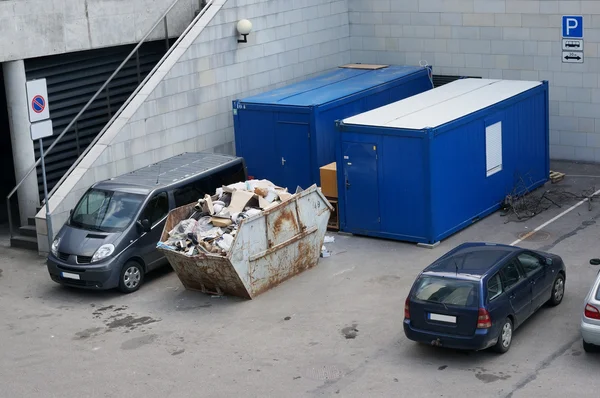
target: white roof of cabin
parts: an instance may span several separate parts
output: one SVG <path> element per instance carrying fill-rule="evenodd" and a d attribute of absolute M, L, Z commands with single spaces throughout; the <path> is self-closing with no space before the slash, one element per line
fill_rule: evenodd
<path fill-rule="evenodd" d="M 492 79 L 468 79 L 460 79 L 445 85 L 352 117 L 343 120 L 344 124 L 375 126 L 420 130 L 428 127 L 433 128 L 437 127 L 488 107 L 543 84 L 537 81 L 496 80 Z"/>

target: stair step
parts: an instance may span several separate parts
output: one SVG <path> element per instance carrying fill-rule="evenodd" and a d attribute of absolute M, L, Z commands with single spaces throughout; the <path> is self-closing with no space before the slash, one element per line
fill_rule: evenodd
<path fill-rule="evenodd" d="M 20 248 L 37 251 L 38 249 L 38 245 L 37 238 L 26 236 L 18 235 L 11 238 L 10 242 L 12 247 Z"/>
<path fill-rule="evenodd" d="M 35 219 L 34 217 L 30 217 L 26 220 L 28 221 L 28 226 L 34 226 L 35 228 Z"/>
<path fill-rule="evenodd" d="M 26 225 L 28 226 L 23 226 L 19 228 L 19 231 L 22 236 L 35 237 L 33 238 L 37 237 L 37 234 L 36 227 L 34 226 Z"/>

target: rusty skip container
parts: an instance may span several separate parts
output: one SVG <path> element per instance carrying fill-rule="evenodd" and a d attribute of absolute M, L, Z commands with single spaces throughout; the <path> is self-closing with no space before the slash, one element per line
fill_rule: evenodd
<path fill-rule="evenodd" d="M 241 222 L 230 250 L 226 256 L 202 253 L 195 256 L 188 256 L 182 253 L 160 247 L 185 288 L 213 294 L 226 294 L 251 299 L 292 277 L 314 266 L 318 263 L 330 213 L 333 208 L 318 188 L 314 185 L 309 188 L 294 195 L 286 201 Z M 190 217 L 193 212 L 194 203 L 170 211 L 160 242 L 166 242 L 169 236 L 168 232 L 182 220 Z"/>

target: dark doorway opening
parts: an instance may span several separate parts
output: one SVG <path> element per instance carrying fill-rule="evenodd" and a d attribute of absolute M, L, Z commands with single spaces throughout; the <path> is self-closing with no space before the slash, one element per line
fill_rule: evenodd
<path fill-rule="evenodd" d="M 4 77 L 1 62 L 0 64 L 0 171 L 0 223 L 4 224 L 8 222 L 6 197 L 11 190 L 15 187 L 16 183 L 11 142 L 11 138 L 6 95 Z M 12 210 L 14 220 L 18 220 L 19 215 L 17 205 L 16 207 L 17 200 L 13 198 L 13 203 Z"/>

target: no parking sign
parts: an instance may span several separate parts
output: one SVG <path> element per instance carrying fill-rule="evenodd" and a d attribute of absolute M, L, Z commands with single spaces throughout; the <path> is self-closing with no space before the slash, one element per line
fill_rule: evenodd
<path fill-rule="evenodd" d="M 27 82 L 27 91 L 29 114 L 29 118 L 31 123 L 49 119 L 49 112 L 47 88 L 46 79 L 38 79 Z"/>

